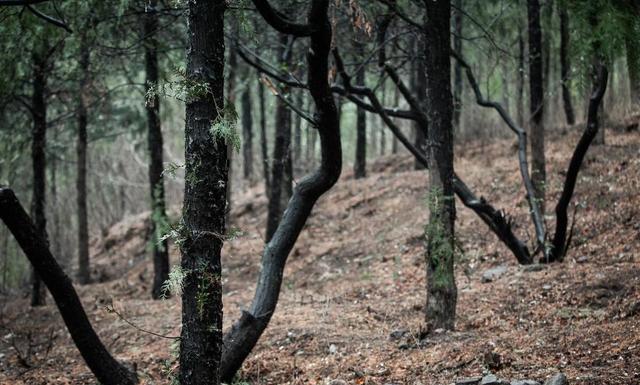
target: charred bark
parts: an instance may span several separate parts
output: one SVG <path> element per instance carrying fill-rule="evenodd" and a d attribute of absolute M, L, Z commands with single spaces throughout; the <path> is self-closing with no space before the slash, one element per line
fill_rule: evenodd
<path fill-rule="evenodd" d="M 316 128 L 319 134 L 322 154 L 320 166 L 315 172 L 299 181 L 295 188 L 286 210 L 272 238 L 267 244 L 263 253 L 260 274 L 253 301 L 250 307 L 225 335 L 224 342 L 225 349 L 222 363 L 223 371 L 222 378 L 226 381 L 230 381 L 252 349 L 263 332 L 275 310 L 279 295 L 285 263 L 317 199 L 334 185 L 338 179 L 341 171 L 341 147 L 338 114 L 328 82 L 329 65 L 328 60 L 331 44 L 331 24 L 327 16 L 329 0 L 313 0 L 308 17 L 309 25 L 298 25 L 292 30 L 288 27 L 292 23 L 274 14 L 267 2 L 253 0 L 263 16 L 275 28 L 281 32 L 310 32 L 310 48 L 307 55 L 309 90 L 316 106 Z"/>
<path fill-rule="evenodd" d="M 453 183 L 453 130 L 452 123 L 453 105 L 451 91 L 451 71 L 449 53 L 451 49 L 450 34 L 450 24 L 451 6 L 449 0 L 435 2 L 425 0 L 426 14 L 426 22 L 424 30 L 426 47 L 425 56 L 427 116 L 430 123 L 427 143 L 429 168 L 430 212 L 427 234 L 426 266 L 427 280 L 426 323 L 429 331 L 441 328 L 451 331 L 454 327 L 457 298 L 457 292 L 454 273 L 454 262 L 455 244 L 454 235 L 455 205 Z"/>
<path fill-rule="evenodd" d="M 86 182 L 87 174 L 87 154 L 88 150 L 87 129 L 88 124 L 87 105 L 89 77 L 90 53 L 85 34 L 81 36 L 79 64 L 81 75 L 79 88 L 77 117 L 78 131 L 76 150 L 77 154 L 77 174 L 76 179 L 78 235 L 78 273 L 77 277 L 80 284 L 86 284 L 90 283 L 89 256 L 88 216 L 87 207 L 87 186 Z"/>
<path fill-rule="evenodd" d="M 531 171 L 531 175 L 534 188 L 534 194 L 540 205 L 541 210 L 544 215 L 545 187 L 546 180 L 545 157 L 544 103 L 542 41 L 542 35 L 540 17 L 540 5 L 539 0 L 527 0 L 527 4 L 529 49 L 529 75 L 530 105 Z"/>
<path fill-rule="evenodd" d="M 215 124 L 228 117 L 222 115 L 224 102 L 224 13 L 227 3 L 223 0 L 193 0 L 188 2 L 188 26 L 189 46 L 187 52 L 187 75 L 190 81 L 207 84 L 209 92 L 193 96 L 186 104 L 185 147 L 185 188 L 182 223 L 180 234 L 183 278 L 182 311 L 182 329 L 180 341 L 180 383 L 192 385 L 220 384 L 220 363 L 222 352 L 222 292 L 220 255 L 225 232 L 226 203 L 228 176 L 227 144 L 225 138 L 215 134 Z"/>
<path fill-rule="evenodd" d="M 34 219 L 35 225 L 38 232 L 47 243 L 45 207 L 46 159 L 45 151 L 46 145 L 47 115 L 47 104 L 45 95 L 47 79 L 47 60 L 36 52 L 33 56 L 33 89 L 32 100 L 33 122 L 31 151 L 33 175 L 33 185 L 31 209 L 31 214 Z M 40 306 L 45 304 L 46 293 L 40 276 L 35 267 L 32 273 L 31 306 Z"/>
<path fill-rule="evenodd" d="M 48 248 L 48 243 L 41 230 L 29 217 L 11 189 L 0 187 L 0 216 L 13 235 L 35 270 L 42 279 L 51 293 L 66 326 L 75 344 L 86 363 L 100 383 L 107 385 L 131 385 L 137 383 L 137 376 L 114 359 L 106 349 L 92 327 L 78 296 L 69 278 L 58 264 Z"/>
<path fill-rule="evenodd" d="M 561 70 L 562 92 L 563 106 L 566 118 L 567 124 L 571 125 L 575 124 L 575 116 L 572 103 L 571 92 L 571 67 L 569 53 L 570 38 L 569 27 L 569 17 L 565 5 L 561 4 L 559 6 L 560 32 L 560 60 Z"/>
<path fill-rule="evenodd" d="M 462 96 L 463 78 L 461 65 L 456 61 L 454 65 L 454 93 L 453 91 L 454 105 L 453 120 L 455 129 L 460 131 L 460 119 L 462 111 Z M 462 12 L 463 0 L 455 0 L 455 6 L 453 20 L 454 25 L 453 44 L 453 49 L 458 55 L 462 55 L 462 44 L 463 22 Z"/>
<path fill-rule="evenodd" d="M 163 286 L 169 277 L 168 241 L 163 237 L 168 228 L 168 218 L 166 213 L 165 194 L 163 172 L 163 139 L 161 127 L 159 98 L 157 94 L 152 91 L 159 81 L 158 57 L 158 41 L 156 36 L 158 29 L 158 5 L 157 0 L 151 0 L 145 7 L 145 13 L 143 23 L 144 35 L 146 84 L 147 92 L 146 108 L 148 132 L 147 136 L 149 159 L 149 180 L 151 204 L 151 236 L 154 271 L 152 291 L 152 298 L 159 299 L 164 295 Z"/>
<path fill-rule="evenodd" d="M 356 179 L 366 177 L 366 113 L 364 109 L 360 107 L 357 107 L 356 132 L 356 143 L 354 167 L 354 176 Z M 358 86 L 364 86 L 366 70 L 364 65 L 360 65 L 356 74 L 356 82 Z M 356 51 L 359 56 L 364 56 L 364 43 L 356 41 L 355 46 Z"/>
<path fill-rule="evenodd" d="M 243 145 L 243 175 L 245 180 L 252 180 L 253 176 L 253 123 L 252 110 L 251 91 L 248 86 L 243 92 L 241 98 Z"/>
<path fill-rule="evenodd" d="M 260 144 L 262 159 L 262 165 L 263 177 L 265 185 L 265 195 L 270 197 L 270 178 L 269 171 L 270 167 L 269 163 L 267 138 L 266 125 L 265 96 L 264 98 L 264 85 L 259 81 L 258 88 L 259 103 L 260 115 Z"/>

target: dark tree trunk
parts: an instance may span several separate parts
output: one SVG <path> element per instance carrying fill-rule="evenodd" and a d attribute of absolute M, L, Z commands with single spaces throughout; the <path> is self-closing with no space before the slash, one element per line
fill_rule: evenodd
<path fill-rule="evenodd" d="M 455 248 L 454 233 L 455 205 L 453 185 L 453 130 L 452 123 L 453 105 L 451 92 L 450 39 L 450 24 L 451 6 L 449 0 L 434 2 L 430 0 L 425 0 L 427 19 L 425 27 L 425 63 L 427 114 L 429 123 L 428 142 L 430 189 L 429 199 L 430 213 L 429 223 L 427 227 L 427 247 L 426 254 L 427 286 L 426 323 L 429 331 L 440 328 L 453 330 L 455 321 L 457 294 L 454 273 L 454 256 Z"/>
<path fill-rule="evenodd" d="M 633 28 L 627 34 L 625 43 L 626 45 L 626 57 L 631 99 L 632 104 L 637 108 L 640 108 L 640 40 L 636 38 L 637 32 L 634 34 L 630 33 L 634 29 L 633 25 L 629 28 Z M 635 31 L 640 30 L 640 27 L 635 27 Z"/>
<path fill-rule="evenodd" d="M 393 105 L 395 108 L 399 108 L 399 100 L 400 94 L 399 87 L 394 87 L 394 98 Z M 396 136 L 392 135 L 391 138 L 392 138 L 391 151 L 392 154 L 397 154 L 398 150 L 398 141 Z"/>
<path fill-rule="evenodd" d="M 263 177 L 265 185 L 265 195 L 270 197 L 270 185 L 269 164 L 266 122 L 265 97 L 264 96 L 264 86 L 262 82 L 259 82 L 258 85 L 259 104 L 260 114 L 260 140 L 262 160 L 262 165 Z"/>
<path fill-rule="evenodd" d="M 366 113 L 364 109 L 360 107 L 357 107 L 356 138 L 356 145 L 354 167 L 354 178 L 362 178 L 366 176 Z M 365 86 L 365 65 L 360 65 L 356 74 L 356 86 Z M 364 54 L 364 43 L 358 41 L 355 44 L 355 48 L 357 53 L 361 58 Z"/>
<path fill-rule="evenodd" d="M 229 44 L 228 65 L 227 84 L 226 99 L 235 109 L 236 99 L 236 83 L 238 60 L 237 48 L 236 44 Z M 232 192 L 233 174 L 234 170 L 233 165 L 234 150 L 233 145 L 229 142 L 227 142 L 228 174 L 228 178 L 226 184 L 227 209 L 225 216 L 225 223 L 229 224 L 231 219 L 231 211 L 233 203 L 232 196 Z M 239 32 L 239 26 L 237 18 L 231 18 L 230 20 L 231 28 L 235 36 L 238 36 Z"/>
<path fill-rule="evenodd" d="M 561 72 L 562 92 L 563 106 L 566 118 L 567 124 L 571 125 L 575 124 L 575 116 L 572 103 L 571 92 L 571 66 L 569 54 L 570 35 L 569 30 L 569 17 L 566 8 L 562 3 L 559 6 L 560 30 L 560 58 Z"/>
<path fill-rule="evenodd" d="M 422 107 L 423 112 L 427 110 L 426 99 L 426 85 L 425 60 L 423 54 L 420 54 L 417 60 L 417 69 L 414 94 L 415 93 Z M 428 155 L 426 146 L 427 142 L 428 128 L 427 123 L 420 120 L 413 122 L 415 135 L 414 140 L 414 146 L 422 153 Z M 418 52 L 423 53 L 426 51 L 424 37 L 420 36 L 417 43 L 418 47 Z M 419 170 L 426 169 L 425 165 L 417 160 L 414 163 L 414 169 Z"/>
<path fill-rule="evenodd" d="M 163 240 L 164 233 L 168 230 L 168 218 L 166 212 L 165 195 L 163 173 L 163 138 L 161 129 L 159 96 L 151 93 L 146 102 L 146 108 L 148 131 L 149 172 L 151 207 L 151 239 L 153 250 L 154 275 L 152 291 L 152 298 L 157 299 L 163 297 L 163 286 L 169 277 L 169 266 L 168 243 L 166 239 Z M 158 29 L 158 5 L 157 0 L 151 0 L 145 7 L 144 25 L 146 86 L 148 95 L 151 88 L 157 85 L 159 80 L 158 57 L 158 42 L 156 34 Z"/>
<path fill-rule="evenodd" d="M 187 76 L 191 81 L 207 83 L 210 92 L 195 96 L 188 101 L 186 107 L 185 146 L 185 190 L 183 208 L 182 228 L 180 234 L 183 279 L 182 310 L 182 329 L 180 343 L 180 383 L 192 385 L 218 385 L 220 381 L 220 362 L 222 351 L 222 292 L 220 255 L 225 232 L 225 225 L 228 170 L 227 145 L 224 138 L 211 135 L 211 128 L 218 118 L 227 118 L 219 115 L 224 104 L 224 13 L 227 3 L 223 0 L 193 0 L 188 3 L 188 25 Z"/>
<path fill-rule="evenodd" d="M 272 161 L 272 166 L 270 182 L 271 182 L 271 188 L 268 205 L 267 224 L 265 239 L 268 243 L 277 228 L 292 191 L 291 133 L 291 111 L 285 102 L 278 98 L 276 103 L 275 124 L 275 136 Z M 291 54 L 290 39 L 288 35 L 280 34 L 278 55 L 284 68 L 290 68 L 291 64 Z"/>
<path fill-rule="evenodd" d="M 535 197 L 540 203 L 541 212 L 544 213 L 545 187 L 546 175 L 545 164 L 544 113 L 543 68 L 542 45 L 542 34 L 540 22 L 540 7 L 539 0 L 527 0 L 528 12 L 529 58 L 529 74 L 530 104 L 531 124 L 530 128 L 531 144 L 531 151 L 532 179 Z"/>
<path fill-rule="evenodd" d="M 242 315 L 225 336 L 222 379 L 229 383 L 264 331 L 276 308 L 287 258 L 306 222 L 317 199 L 334 185 L 340 176 L 342 156 L 340 138 L 340 130 L 337 111 L 328 81 L 329 68 L 328 57 L 331 47 L 331 24 L 328 17 L 329 0 L 313 0 L 308 18 L 310 25 L 304 27 L 293 23 L 292 30 L 304 29 L 311 37 L 310 48 L 307 55 L 309 91 L 314 100 L 317 120 L 316 125 L 319 134 L 322 153 L 320 168 L 313 173 L 300 180 L 296 187 L 283 217 L 272 239 L 268 242 L 262 255 L 261 270 L 253 301 L 248 311 L 244 311 Z M 269 9 L 259 8 L 264 18 L 269 17 Z M 266 2 L 254 0 L 254 5 L 264 7 Z M 283 26 L 272 20 L 269 24 Z M 282 28 L 281 32 L 286 32 L 290 28 Z M 285 27 L 292 25 L 285 22 Z"/>
<path fill-rule="evenodd" d="M 517 88 L 516 93 L 517 91 L 516 102 L 518 127 L 525 127 L 524 99 L 525 67 L 524 59 L 525 55 L 525 44 L 523 36 L 522 30 L 520 27 L 518 30 L 518 65 Z"/>
<path fill-rule="evenodd" d="M 252 180 L 253 176 L 253 135 L 252 131 L 253 127 L 252 106 L 251 95 L 251 90 L 248 86 L 243 92 L 241 97 L 242 117 L 243 147 L 243 175 L 246 180 Z"/>
<path fill-rule="evenodd" d="M 454 111 L 453 120 L 455 129 L 460 130 L 460 120 L 462 109 L 462 92 L 463 82 L 461 65 L 456 61 L 454 65 Z M 463 0 L 455 0 L 455 5 L 453 21 L 454 25 L 454 35 L 453 48 L 456 53 L 461 56 L 462 52 L 463 15 L 462 14 Z"/>
<path fill-rule="evenodd" d="M 79 88 L 77 117 L 78 131 L 76 151 L 77 153 L 77 177 L 76 181 L 77 201 L 78 239 L 78 273 L 77 277 L 80 284 L 88 284 L 90 281 L 90 273 L 88 223 L 87 200 L 87 185 L 86 181 L 87 171 L 87 154 L 88 150 L 87 129 L 88 122 L 87 109 L 90 56 L 89 48 L 87 44 L 86 36 L 81 36 L 79 64 L 81 75 Z"/>
<path fill-rule="evenodd" d="M 292 160 L 295 167 L 296 176 L 301 170 L 301 161 L 302 129 L 302 119 L 300 115 L 294 112 L 294 117 L 293 144 L 293 155 Z M 300 108 L 303 108 L 303 95 L 302 90 L 297 90 L 295 93 L 295 99 L 294 103 Z"/>
<path fill-rule="evenodd" d="M 38 54 L 34 54 L 32 63 L 33 65 L 33 92 L 32 99 L 33 119 L 32 142 L 31 154 L 32 158 L 33 180 L 33 186 L 31 210 L 37 231 L 46 242 L 47 239 L 45 209 L 45 180 L 46 158 L 45 154 L 47 121 L 46 82 L 47 60 Z M 31 306 L 40 306 L 45 304 L 45 290 L 37 270 L 33 269 L 32 277 Z"/>
<path fill-rule="evenodd" d="M 59 265 L 49 251 L 47 241 L 38 225 L 33 223 L 15 196 L 12 190 L 0 187 L 0 217 L 12 233 L 37 273 L 48 287 L 73 340 L 85 361 L 100 383 L 107 385 L 131 385 L 137 382 L 136 375 L 115 360 L 106 349 L 92 327 L 70 280 Z"/>

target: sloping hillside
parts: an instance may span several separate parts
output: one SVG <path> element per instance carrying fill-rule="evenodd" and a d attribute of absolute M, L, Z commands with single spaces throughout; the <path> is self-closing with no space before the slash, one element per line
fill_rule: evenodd
<path fill-rule="evenodd" d="M 640 134 L 609 131 L 606 146 L 592 148 L 576 190 L 575 201 L 580 203 L 574 234 L 574 246 L 563 264 L 522 268 L 471 211 L 458 204 L 457 234 L 466 255 L 458 262 L 457 279 L 459 298 L 456 331 L 422 338 L 420 327 L 425 296 L 423 229 L 428 214 L 423 200 L 428 184 L 425 172 L 412 170 L 412 160 L 406 155 L 382 158 L 371 164 L 369 177 L 355 181 L 348 170 L 332 191 L 321 199 L 289 258 L 279 307 L 264 337 L 244 367 L 241 376 L 251 384 L 327 384 L 336 378 L 350 384 L 448 384 L 461 377 L 475 376 L 489 370 L 507 379 L 528 378 L 540 380 L 557 371 L 564 371 L 575 384 L 639 384 L 640 380 Z M 104 237 L 93 241 L 92 249 L 96 270 L 93 276 L 103 282 L 78 288 L 84 303 L 102 339 L 118 357 L 136 363 L 143 384 L 168 384 L 175 366 L 172 339 L 159 338 L 143 330 L 177 337 L 180 329 L 180 302 L 176 297 L 161 301 L 147 300 L 153 267 L 147 257 L 148 215 L 142 214 L 114 226 Z M 15 384 L 58 384 L 95 383 L 70 340 L 54 305 L 32 310 L 24 298 L 4 303 L 0 332 L 0 382 Z M 267 203 L 259 186 L 243 193 L 234 205 L 233 222 L 244 234 L 224 245 L 225 323 L 227 327 L 251 301 L 262 248 Z M 470 186 L 516 218 L 518 234 L 532 236 L 512 140 L 483 146 L 471 143 L 457 149 L 456 168 Z M 550 138 L 548 151 L 549 199 L 554 203 L 577 131 L 567 136 Z M 497 266 L 506 268 L 490 282 L 483 282 L 483 272 Z M 177 264 L 178 254 L 172 246 L 172 261 Z M 105 309 L 111 305 L 121 316 Z"/>

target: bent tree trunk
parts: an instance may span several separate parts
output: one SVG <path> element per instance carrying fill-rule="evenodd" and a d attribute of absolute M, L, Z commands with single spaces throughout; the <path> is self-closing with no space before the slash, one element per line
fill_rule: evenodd
<path fill-rule="evenodd" d="M 455 246 L 454 235 L 455 203 L 453 185 L 453 134 L 452 119 L 453 107 L 451 91 L 450 40 L 450 16 L 451 6 L 449 0 L 436 2 L 425 0 L 427 19 L 425 27 L 425 62 L 427 115 L 429 123 L 428 138 L 428 152 L 430 191 L 429 196 L 430 216 L 426 231 L 427 239 L 426 261 L 427 283 L 426 324 L 430 331 L 440 328 L 450 330 L 454 329 L 457 295 L 454 273 L 454 256 Z"/>
<path fill-rule="evenodd" d="M 224 12 L 226 8 L 226 0 L 193 0 L 188 2 L 188 25 L 187 76 L 190 82 L 207 85 L 208 92 L 194 94 L 186 103 L 185 148 L 185 189 L 180 237 L 182 260 L 182 328 L 180 342 L 180 383 L 191 385 L 216 385 L 220 383 L 220 360 L 222 352 L 222 296 L 220 255 L 225 231 L 225 218 L 228 171 L 227 145 L 224 138 L 216 133 L 215 124 L 226 117 L 221 115 L 224 98 Z"/>
<path fill-rule="evenodd" d="M 565 113 L 567 124 L 571 125 L 575 124 L 575 117 L 571 97 L 571 89 L 570 85 L 571 75 L 570 73 L 571 69 L 569 54 L 570 35 L 569 30 L 569 18 L 568 13 L 564 4 L 560 4 L 559 7 L 560 29 L 560 57 L 561 71 L 562 93 L 563 105 Z"/>
<path fill-rule="evenodd" d="M 356 179 L 366 177 L 366 113 L 364 109 L 360 107 L 357 107 L 357 117 L 356 128 L 357 132 L 354 168 L 354 176 Z M 360 65 L 356 77 L 356 82 L 357 86 L 364 86 L 365 82 L 365 65 Z M 357 41 L 356 40 L 355 45 L 356 52 L 362 57 L 364 54 L 364 43 Z"/>
<path fill-rule="evenodd" d="M 47 118 L 47 107 L 45 93 L 47 79 L 46 76 L 46 68 L 47 64 L 46 60 L 38 54 L 34 54 L 33 59 L 33 93 L 32 98 L 33 120 L 32 143 L 31 154 L 32 158 L 33 180 L 33 186 L 31 210 L 35 223 L 36 228 L 40 235 L 46 240 L 47 238 L 46 227 L 45 206 L 46 154 L 45 156 L 46 140 Z M 35 267 L 32 273 L 32 281 L 31 306 L 40 306 L 45 304 L 45 292 L 39 275 Z"/>
<path fill-rule="evenodd" d="M 320 166 L 314 173 L 303 178 L 296 186 L 287 208 L 272 238 L 265 247 L 262 257 L 260 274 L 254 297 L 249 310 L 243 312 L 240 318 L 224 336 L 224 352 L 222 362 L 222 380 L 230 382 L 264 331 L 275 310 L 282 282 L 283 272 L 287 258 L 297 239 L 317 199 L 334 185 L 338 179 L 341 171 L 341 147 L 338 114 L 328 82 L 328 59 L 331 43 L 331 25 L 327 16 L 329 0 L 314 0 L 308 17 L 309 25 L 303 25 L 292 23 L 281 17 L 264 1 L 254 0 L 254 4 L 266 20 L 279 32 L 311 37 L 310 46 L 307 56 L 309 89 L 317 110 L 315 125 L 320 137 L 320 145 L 322 154 Z"/>
<path fill-rule="evenodd" d="M 57 305 L 64 322 L 75 344 L 85 361 L 100 383 L 107 385 L 131 385 L 137 382 L 137 376 L 115 360 L 106 349 L 92 327 L 69 278 L 58 264 L 48 248 L 47 242 L 37 225 L 33 223 L 11 189 L 0 187 L 0 216 L 13 235 L 32 265 L 35 271 L 42 279 L 51 293 Z"/>
<path fill-rule="evenodd" d="M 165 195 L 163 175 L 163 140 L 161 128 L 159 99 L 158 95 L 151 91 L 158 83 L 159 78 L 158 71 L 158 59 L 157 55 L 158 43 L 156 35 L 158 26 L 157 0 L 152 0 L 145 6 L 144 25 L 145 65 L 147 97 L 145 108 L 146 109 L 148 130 L 149 176 L 151 205 L 151 238 L 153 254 L 154 275 L 152 290 L 152 298 L 157 299 L 162 297 L 164 283 L 169 277 L 168 243 L 166 239 L 162 240 L 164 234 L 168 229 L 168 220 L 165 205 Z"/>

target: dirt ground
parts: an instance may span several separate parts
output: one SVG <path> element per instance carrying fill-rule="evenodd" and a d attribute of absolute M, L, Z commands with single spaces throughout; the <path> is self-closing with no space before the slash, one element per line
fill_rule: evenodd
<path fill-rule="evenodd" d="M 490 371 L 505 379 L 544 379 L 558 370 L 566 373 L 572 384 L 640 384 L 640 133 L 607 130 L 607 145 L 593 147 L 581 173 L 574 201 L 579 203 L 572 247 L 564 263 L 530 268 L 519 267 L 510 253 L 474 214 L 458 203 L 457 234 L 465 252 L 457 266 L 458 301 L 456 331 L 437 333 L 423 339 L 421 333 L 425 295 L 423 228 L 428 215 L 424 200 L 428 182 L 425 171 L 414 171 L 408 155 L 384 157 L 369 165 L 369 177 L 356 181 L 347 169 L 334 189 L 320 200 L 288 260 L 280 303 L 268 329 L 241 372 L 242 381 L 252 384 L 326 384 L 337 378 L 352 384 L 449 384 L 462 377 L 475 376 Z M 152 266 L 147 256 L 147 214 L 140 214 L 114 226 L 107 235 L 93 240 L 94 277 L 104 282 L 77 288 L 92 322 L 109 349 L 119 358 L 136 364 L 142 384 L 170 384 L 175 367 L 175 339 L 156 337 L 139 329 L 176 337 L 180 332 L 180 298 L 155 301 L 149 299 Z M 72 342 L 50 297 L 46 307 L 31 309 L 26 298 L 2 298 L 0 320 L 0 384 L 96 384 Z M 518 173 L 514 140 L 503 140 L 489 145 L 469 144 L 457 148 L 456 170 L 475 191 L 515 217 L 517 233 L 530 241 L 533 235 Z M 262 245 L 267 202 L 259 185 L 238 196 L 233 209 L 233 222 L 244 234 L 224 245 L 225 326 L 229 325 L 252 298 Z M 567 135 L 552 134 L 548 144 L 548 212 L 552 213 L 566 166 L 579 133 L 575 129 Z M 506 266 L 506 272 L 492 282 L 482 283 L 482 272 L 495 266 Z M 177 251 L 172 247 L 173 264 L 178 262 Z M 553 216 L 547 216 L 548 227 L 553 228 Z M 107 310 L 111 305 L 121 316 Z"/>

